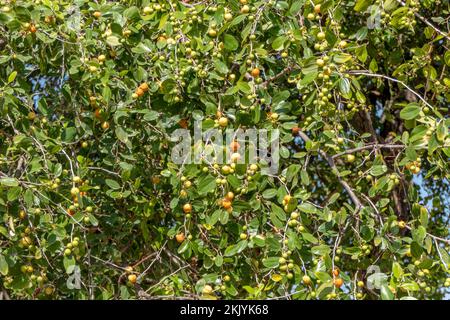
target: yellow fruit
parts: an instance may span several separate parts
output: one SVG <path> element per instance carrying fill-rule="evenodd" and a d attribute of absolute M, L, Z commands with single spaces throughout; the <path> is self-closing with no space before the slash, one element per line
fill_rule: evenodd
<path fill-rule="evenodd" d="M 98 61 L 102 62 L 106 60 L 106 56 L 102 54 L 103 55 L 99 55 L 97 59 L 98 59 Z"/>
<path fill-rule="evenodd" d="M 227 127 L 228 123 L 228 119 L 225 117 L 221 117 L 218 121 L 219 125 L 222 127 Z"/>
<path fill-rule="evenodd" d="M 228 200 L 232 201 L 234 198 L 234 193 L 230 191 L 230 192 L 227 193 L 225 198 Z"/>
<path fill-rule="evenodd" d="M 339 42 L 339 47 L 342 48 L 346 48 L 347 46 L 347 42 L 343 40 Z"/>
<path fill-rule="evenodd" d="M 134 274 L 130 274 L 128 277 L 129 282 L 133 284 L 135 284 L 137 280 L 137 276 Z"/>
<path fill-rule="evenodd" d="M 289 195 L 285 195 L 283 199 L 283 202 L 287 204 L 288 203 L 291 201 L 292 197 Z"/>
<path fill-rule="evenodd" d="M 303 284 L 304 283 L 306 285 L 310 285 L 311 283 L 311 278 L 309 276 L 305 275 L 302 277 Z"/>
<path fill-rule="evenodd" d="M 240 9 L 241 13 L 245 14 L 249 12 L 250 11 L 250 7 L 248 5 L 244 5 L 241 9 L 241 11 Z"/>
<path fill-rule="evenodd" d="M 73 197 L 77 196 L 80 192 L 80 191 L 77 187 L 73 187 L 70 192 L 72 196 L 75 196 Z"/>
<path fill-rule="evenodd" d="M 25 247 L 29 247 L 32 243 L 32 241 L 30 237 L 26 236 L 21 239 L 21 244 Z"/>
<path fill-rule="evenodd" d="M 81 182 L 81 178 L 78 176 L 74 176 L 72 179 L 73 182 L 76 183 L 80 183 Z"/>
<path fill-rule="evenodd" d="M 233 153 L 231 156 L 231 161 L 234 162 L 235 162 L 239 161 L 241 157 L 239 153 Z"/>
<path fill-rule="evenodd" d="M 315 4 L 314 11 L 316 14 L 320 13 L 321 9 L 321 5 L 319 4 L 317 4 L 316 6 Z"/>
<path fill-rule="evenodd" d="M 106 122 L 103 122 L 101 126 L 103 130 L 107 130 L 109 127 L 110 126 L 108 122 L 104 121 Z"/>
<path fill-rule="evenodd" d="M 23 210 L 22 209 L 19 213 L 19 217 L 21 220 L 25 219 L 27 215 L 25 211 Z"/>
<path fill-rule="evenodd" d="M 131 273 L 133 271 L 133 267 L 131 266 L 127 266 L 125 269 L 126 272 Z"/>
<path fill-rule="evenodd" d="M 327 35 L 323 32 L 319 32 L 317 35 L 317 38 L 320 40 L 324 40 L 326 36 Z"/>
<path fill-rule="evenodd" d="M 216 37 L 217 35 L 217 31 L 213 29 L 211 29 L 208 31 L 208 35 L 211 37 Z"/>
<path fill-rule="evenodd" d="M 189 181 L 185 181 L 184 183 L 184 187 L 187 189 L 191 187 L 192 186 L 192 182 L 188 180 Z"/>
<path fill-rule="evenodd" d="M 227 165 L 223 166 L 221 170 L 223 174 L 227 174 L 230 173 L 231 168 Z"/>
<path fill-rule="evenodd" d="M 348 163 L 353 163 L 355 160 L 356 159 L 354 155 L 352 154 L 348 154 L 346 159 Z"/>
<path fill-rule="evenodd" d="M 93 14 L 94 17 L 96 18 L 100 18 L 102 14 L 101 12 L 97 11 L 96 10 Z"/>
<path fill-rule="evenodd" d="M 205 285 L 203 288 L 202 292 L 204 293 L 202 294 L 211 294 L 213 292 L 213 288 L 209 285 Z"/>
<path fill-rule="evenodd" d="M 53 294 L 54 290 L 52 287 L 46 287 L 44 291 L 46 295 L 49 295 Z"/>

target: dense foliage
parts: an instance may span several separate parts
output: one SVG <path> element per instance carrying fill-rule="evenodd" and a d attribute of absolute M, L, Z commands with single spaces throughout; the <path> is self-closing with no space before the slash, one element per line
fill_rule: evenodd
<path fill-rule="evenodd" d="M 389 299 L 441 299 L 449 286 L 449 213 L 450 142 L 449 129 L 450 68 L 449 0 L 347 0 L 261 0 L 169 1 L 2 0 L 0 16 L 0 290 L 2 297 L 37 299 L 110 299 L 180 297 L 190 298 Z M 251 128 L 280 130 L 280 162 L 277 174 L 262 174 L 265 164 L 207 163 L 178 165 L 172 162 L 173 132 L 181 128 L 193 129 L 194 119 L 202 119 L 203 128 Z M 225 148 L 234 152 L 244 145 L 234 141 Z"/>

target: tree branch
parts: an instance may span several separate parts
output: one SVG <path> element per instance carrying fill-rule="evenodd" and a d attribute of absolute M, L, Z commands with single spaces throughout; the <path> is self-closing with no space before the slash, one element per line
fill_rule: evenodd
<path fill-rule="evenodd" d="M 356 75 L 365 75 L 365 76 L 381 78 L 397 83 L 401 84 L 403 86 L 409 91 L 421 100 L 424 104 L 433 109 L 433 106 L 426 101 L 422 96 L 402 81 L 399 80 L 391 77 L 379 74 L 372 73 L 364 71 L 352 70 L 351 70 L 347 72 L 347 74 Z"/>
<path fill-rule="evenodd" d="M 375 149 L 379 150 L 380 149 L 404 149 L 405 147 L 404 145 L 384 144 L 370 144 L 364 146 L 346 150 L 345 151 L 332 156 L 333 160 L 344 155 L 350 154 L 361 151 L 366 150 Z"/>
<path fill-rule="evenodd" d="M 444 37 L 448 40 L 450 40 L 450 39 L 449 35 L 445 33 L 436 27 L 430 22 L 425 18 L 423 16 L 416 12 L 414 12 L 414 15 L 419 19 L 430 27 L 438 33 Z M 406 6 L 406 4 L 404 1 L 398 0 L 396 2 L 403 6 Z"/>
<path fill-rule="evenodd" d="M 346 181 L 342 179 L 337 168 L 335 163 L 333 157 L 330 157 L 325 151 L 321 150 L 318 150 L 319 154 L 324 158 L 325 158 L 332 170 L 337 176 L 340 183 L 346 191 L 355 205 L 356 206 L 355 211 L 355 215 L 359 212 L 362 207 L 361 201 L 358 198 L 352 189 Z M 306 142 L 311 140 L 304 132 L 300 131 L 299 130 L 298 135 Z M 359 218 L 356 220 L 359 221 Z"/>

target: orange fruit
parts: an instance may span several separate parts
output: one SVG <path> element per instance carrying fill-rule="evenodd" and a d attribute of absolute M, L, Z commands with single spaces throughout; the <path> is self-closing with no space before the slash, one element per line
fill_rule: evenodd
<path fill-rule="evenodd" d="M 144 90 L 139 87 L 139 88 L 136 89 L 135 93 L 140 97 L 145 94 Z"/>
<path fill-rule="evenodd" d="M 231 208 L 231 201 L 230 201 L 226 199 L 222 201 L 222 206 L 224 209 L 228 209 Z"/>
<path fill-rule="evenodd" d="M 138 87 L 145 92 L 148 91 L 149 87 L 147 83 L 145 82 L 143 83 Z"/>
<path fill-rule="evenodd" d="M 300 128 L 299 127 L 295 127 L 293 128 L 292 129 L 292 134 L 294 135 L 298 135 L 298 134 L 300 130 Z"/>
<path fill-rule="evenodd" d="M 184 233 L 180 233 L 176 235 L 176 240 L 178 243 L 182 243 L 185 239 L 185 237 Z"/>
<path fill-rule="evenodd" d="M 184 213 L 190 213 L 192 212 L 192 208 L 191 204 L 187 203 L 183 206 L 183 209 Z"/>
<path fill-rule="evenodd" d="M 233 152 L 236 152 L 239 148 L 240 146 L 238 142 L 237 141 L 233 141 L 232 143 L 231 141 L 230 148 Z"/>
<path fill-rule="evenodd" d="M 187 119 L 181 119 L 178 123 L 180 126 L 181 127 L 185 129 L 188 127 L 188 123 L 189 124 Z"/>
<path fill-rule="evenodd" d="M 338 277 L 340 272 L 341 271 L 337 268 L 335 268 L 332 272 L 335 277 Z"/>
<path fill-rule="evenodd" d="M 259 68 L 254 68 L 251 72 L 252 77 L 257 78 L 260 76 L 260 72 Z"/>
<path fill-rule="evenodd" d="M 340 288 L 343 284 L 344 282 L 342 278 L 336 278 L 333 282 L 335 287 L 338 288 Z"/>
<path fill-rule="evenodd" d="M 102 111 L 100 109 L 96 109 L 94 115 L 95 113 L 95 117 L 98 119 L 102 118 L 101 117 Z"/>

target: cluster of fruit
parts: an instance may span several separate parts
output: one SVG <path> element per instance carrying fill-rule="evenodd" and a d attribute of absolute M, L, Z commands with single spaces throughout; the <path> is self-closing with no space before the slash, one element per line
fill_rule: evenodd
<path fill-rule="evenodd" d="M 234 193 L 230 191 L 225 195 L 226 196 L 222 199 L 218 200 L 218 205 L 222 207 L 224 209 L 229 212 L 232 212 L 233 208 L 232 207 L 232 202 L 234 198 Z"/>
<path fill-rule="evenodd" d="M 38 24 L 28 23 L 28 22 L 23 25 L 24 27 L 25 32 L 36 33 L 38 29 L 39 25 Z"/>
<path fill-rule="evenodd" d="M 65 248 L 64 252 L 63 252 L 65 256 L 69 256 L 73 253 L 77 255 L 78 255 L 80 251 L 79 247 L 80 243 L 80 239 L 78 237 L 74 237 L 72 242 L 68 243 Z"/>
<path fill-rule="evenodd" d="M 132 95 L 133 98 L 136 99 L 143 96 L 149 89 L 148 83 L 144 82 L 142 83 L 141 83 Z"/>
<path fill-rule="evenodd" d="M 419 158 L 416 159 L 418 160 L 409 163 L 405 166 L 407 170 L 409 170 L 412 174 L 416 174 L 420 173 L 421 167 L 421 159 Z"/>

